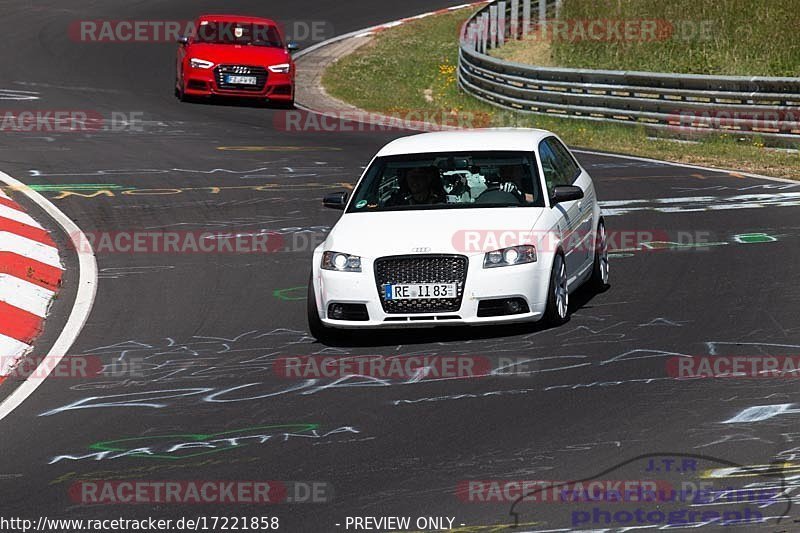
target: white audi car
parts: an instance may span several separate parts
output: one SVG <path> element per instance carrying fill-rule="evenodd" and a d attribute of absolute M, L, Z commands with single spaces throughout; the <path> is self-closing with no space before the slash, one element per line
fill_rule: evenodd
<path fill-rule="evenodd" d="M 483 129 L 477 130 L 427 133 L 397 139 L 380 150 L 367 168 L 351 194 L 344 192 L 326 195 L 323 205 L 345 211 L 326 239 L 314 252 L 308 295 L 308 318 L 311 334 L 323 341 L 342 329 L 357 329 L 494 324 L 545 319 L 554 325 L 565 322 L 569 313 L 569 294 L 588 281 L 598 290 L 607 287 L 609 271 L 605 226 L 591 178 L 557 136 L 547 131 L 531 129 Z"/>

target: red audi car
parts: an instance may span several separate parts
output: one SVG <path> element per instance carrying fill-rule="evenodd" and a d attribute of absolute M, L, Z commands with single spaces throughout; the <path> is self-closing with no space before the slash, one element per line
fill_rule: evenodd
<path fill-rule="evenodd" d="M 294 42 L 287 43 L 279 25 L 269 19 L 230 15 L 205 15 L 196 19 L 192 35 L 179 39 L 176 60 L 175 94 L 182 102 L 193 97 L 224 96 L 242 98 L 250 98 L 291 107 L 294 103 L 295 66 L 290 53 L 298 48 Z"/>

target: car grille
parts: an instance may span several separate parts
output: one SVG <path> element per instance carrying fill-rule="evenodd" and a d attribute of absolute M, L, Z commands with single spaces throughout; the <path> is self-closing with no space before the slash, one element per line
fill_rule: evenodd
<path fill-rule="evenodd" d="M 220 65 L 215 68 L 215 78 L 218 88 L 224 90 L 262 91 L 267 81 L 268 73 L 266 68 L 258 66 L 234 65 Z M 256 85 L 250 85 L 230 84 L 225 82 L 225 75 L 255 76 L 258 79 Z"/>
<path fill-rule="evenodd" d="M 384 311 L 391 314 L 408 313 L 433 313 L 458 311 L 461 305 L 467 273 L 468 260 L 465 256 L 455 255 L 411 255 L 409 256 L 391 256 L 377 259 L 374 265 L 377 289 Z M 455 283 L 457 296 L 453 298 L 396 300 L 386 300 L 384 286 L 388 284 L 414 284 L 417 283 Z"/>

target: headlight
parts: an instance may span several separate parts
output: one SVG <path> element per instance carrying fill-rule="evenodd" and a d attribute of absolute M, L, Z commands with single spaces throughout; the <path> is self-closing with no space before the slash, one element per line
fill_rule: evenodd
<path fill-rule="evenodd" d="M 324 252 L 322 257 L 321 268 L 326 270 L 330 270 L 348 272 L 361 272 L 361 258 L 358 256 L 336 252 Z"/>
<path fill-rule="evenodd" d="M 205 69 L 209 69 L 214 66 L 213 62 L 202 59 L 196 58 L 190 58 L 190 65 L 192 68 Z"/>
<path fill-rule="evenodd" d="M 268 68 L 271 72 L 276 73 L 288 73 L 290 70 L 290 64 L 288 63 L 283 63 L 285 64 L 280 64 L 269 66 Z"/>
<path fill-rule="evenodd" d="M 531 245 L 522 245 L 489 252 L 485 255 L 484 262 L 484 268 L 491 268 L 537 262 L 536 248 Z"/>

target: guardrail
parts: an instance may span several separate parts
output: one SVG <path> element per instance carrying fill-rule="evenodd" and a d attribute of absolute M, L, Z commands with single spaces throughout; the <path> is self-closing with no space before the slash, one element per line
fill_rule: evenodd
<path fill-rule="evenodd" d="M 800 78 L 723 76 L 541 67 L 504 61 L 486 54 L 490 49 L 502 46 L 508 41 L 523 38 L 533 30 L 543 34 L 552 19 L 557 19 L 561 8 L 561 0 L 511 0 L 491 2 L 474 14 L 463 26 L 460 38 L 458 82 L 463 90 L 490 104 L 515 111 L 618 123 L 643 124 L 649 128 L 693 135 L 712 132 L 761 137 L 793 143 L 800 142 Z"/>

